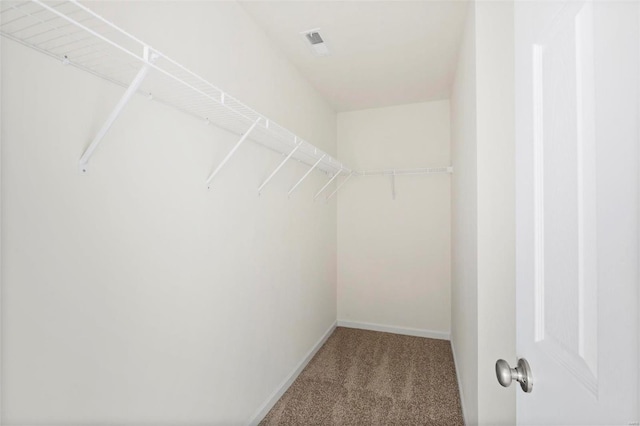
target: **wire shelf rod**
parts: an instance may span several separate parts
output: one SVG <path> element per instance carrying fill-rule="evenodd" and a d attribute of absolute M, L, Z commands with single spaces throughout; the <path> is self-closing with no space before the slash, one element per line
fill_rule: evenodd
<path fill-rule="evenodd" d="M 355 172 L 357 176 L 361 177 L 372 176 L 389 176 L 396 175 L 394 176 L 407 175 L 416 175 L 435 174 L 452 173 L 454 169 L 450 166 L 446 167 L 428 168 L 400 169 L 394 169 L 372 170 L 363 170 Z"/>
<path fill-rule="evenodd" d="M 17 34 L 23 32 L 28 29 L 40 25 L 44 25 L 49 28 L 48 30 L 38 34 L 27 37 L 21 38 L 25 43 L 30 39 L 42 34 L 53 31 L 61 31 L 62 28 L 69 27 L 73 28 L 75 26 L 71 23 L 66 24 L 68 25 L 56 26 L 49 24 L 50 21 L 54 21 L 58 18 L 54 18 L 44 21 L 35 17 L 35 14 L 20 10 L 23 15 L 13 20 L 2 23 L 2 27 L 6 27 L 13 23 L 23 19 L 31 18 L 36 21 L 35 23 L 26 27 L 21 27 L 11 32 L 4 32 L 18 38 Z M 70 37 L 76 34 L 82 33 L 82 29 L 77 31 L 69 33 L 63 33 L 57 37 L 48 40 L 45 42 L 49 42 L 65 37 Z"/>
<path fill-rule="evenodd" d="M 59 30 L 62 28 L 69 27 L 73 28 L 73 26 L 70 22 L 65 24 L 58 27 L 51 27 L 38 33 L 32 34 L 31 36 L 23 38 L 26 42 L 34 38 L 41 37 L 46 34 Z M 45 21 L 41 21 L 41 23 L 46 24 L 50 22 L 50 21 L 54 21 L 59 18 L 55 17 Z M 17 32 L 30 28 L 30 27 L 21 28 L 20 30 L 16 31 Z M 69 33 L 72 34 L 81 33 L 83 30 L 79 30 L 74 33 Z M 31 26 L 38 26 L 39 23 L 36 23 Z M 57 38 L 49 39 L 47 40 L 50 41 L 54 40 Z M 81 19 L 79 22 L 83 22 Z M 64 37 L 65 35 L 59 36 Z"/>
<path fill-rule="evenodd" d="M 44 12 L 41 10 L 36 12 L 32 14 L 19 10 L 19 9 L 23 7 L 28 3 L 22 3 L 24 4 L 13 5 L 8 8 L 3 10 L 2 13 L 4 13 L 8 11 L 13 10 L 19 11 L 22 15 L 16 17 L 16 18 L 3 22 L 2 25 L 9 25 L 24 19 L 26 19 L 35 15 Z"/>
<path fill-rule="evenodd" d="M 45 9 L 67 21 L 91 34 L 99 39 L 124 53 L 140 60 L 143 60 L 143 58 L 114 42 L 108 38 L 103 35 L 84 25 L 70 18 L 63 13 L 47 5 L 43 2 L 39 0 L 30 0 L 32 1 Z M 80 6 L 78 2 L 73 1 L 71 2 L 79 6 Z M 139 42 L 141 46 L 147 46 L 143 43 Z M 124 33 L 121 29 L 120 31 Z"/>
<path fill-rule="evenodd" d="M 110 21 L 106 19 L 89 8 L 83 5 L 76 0 L 69 0 L 69 3 L 73 4 L 93 17 L 107 25 L 116 31 L 122 34 L 141 45 L 145 45 L 147 44 L 134 36 L 123 29 L 117 26 Z M 30 0 L 40 4 L 42 0 Z"/>
<path fill-rule="evenodd" d="M 73 29 L 78 27 L 77 26 L 68 21 L 59 26 L 55 26 L 50 23 L 59 19 L 59 17 L 55 16 L 45 20 L 37 19 L 36 17 L 37 22 L 25 27 L 20 28 L 18 31 L 24 31 L 30 29 L 30 28 L 39 26 L 39 24 L 44 24 L 50 28 L 25 38 L 25 41 L 33 38 L 38 37 L 53 31 L 68 27 Z M 24 15 L 20 18 L 25 18 L 29 17 L 34 18 L 35 15 L 44 12 L 44 9 L 31 14 L 21 11 Z M 92 19 L 91 17 L 86 17 L 82 19 L 75 20 L 76 22 L 83 23 Z M 77 11 L 73 11 L 67 14 L 67 16 L 74 15 L 81 12 L 78 9 Z M 80 33 L 84 30 L 78 29 L 79 30 L 70 34 L 75 34 Z M 7 22 L 2 25 L 7 25 L 12 22 Z M 54 40 L 58 38 L 54 38 L 49 40 Z"/>
<path fill-rule="evenodd" d="M 78 39 L 72 40 L 65 43 L 58 44 L 50 49 L 55 53 L 57 51 L 61 51 L 68 56 L 79 50 L 91 48 L 95 46 L 99 46 L 101 42 L 95 42 L 91 44 L 80 44 L 86 41 L 94 40 L 93 37 L 86 37 Z M 50 39 L 40 44 L 45 44 L 49 43 L 54 39 Z M 69 46 L 79 45 L 74 47 L 69 47 Z"/>
<path fill-rule="evenodd" d="M 22 11 L 18 11 L 23 14 L 14 19 L 2 23 L 3 26 L 8 26 L 22 20 L 29 18 L 33 18 L 36 22 L 32 24 L 25 27 L 21 27 L 13 32 L 13 34 L 28 30 L 28 29 L 39 26 L 43 24 L 47 25 L 49 22 L 54 21 L 59 18 L 54 17 L 46 20 L 42 20 L 35 17 L 35 15 L 45 12 L 41 10 L 34 13 L 30 13 Z M 66 27 L 75 27 L 70 23 L 69 23 L 56 27 L 51 27 L 46 30 L 32 35 L 23 39 L 26 41 L 32 38 L 40 36 L 49 32 L 59 30 Z M 81 30 L 74 32 L 77 33 L 81 32 Z M 13 9 L 18 10 L 17 7 Z"/>

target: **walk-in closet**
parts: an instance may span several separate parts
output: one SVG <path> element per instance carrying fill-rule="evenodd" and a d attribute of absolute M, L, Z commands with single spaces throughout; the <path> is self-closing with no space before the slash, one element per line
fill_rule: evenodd
<path fill-rule="evenodd" d="M 640 3 L 633 1 L 484 1 L 480 0 L 354 1 L 155 1 L 1 0 L 0 5 L 0 425 L 473 425 L 638 424 L 639 315 Z"/>

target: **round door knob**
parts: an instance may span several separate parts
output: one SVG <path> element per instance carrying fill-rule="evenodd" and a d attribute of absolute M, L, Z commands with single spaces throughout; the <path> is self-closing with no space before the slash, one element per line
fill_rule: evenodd
<path fill-rule="evenodd" d="M 500 358 L 496 363 L 496 373 L 498 381 L 503 387 L 509 387 L 511 384 L 513 379 L 512 370 L 509 365 L 508 362 Z"/>
<path fill-rule="evenodd" d="M 517 368 L 511 368 L 506 360 L 500 359 L 496 362 L 496 374 L 498 382 L 504 387 L 509 387 L 514 379 L 519 382 L 523 391 L 528 393 L 532 391 L 533 384 L 533 380 L 530 367 L 525 358 L 518 359 Z"/>

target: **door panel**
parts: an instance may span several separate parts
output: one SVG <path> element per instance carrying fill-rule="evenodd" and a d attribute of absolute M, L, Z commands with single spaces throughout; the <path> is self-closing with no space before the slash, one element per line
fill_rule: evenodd
<path fill-rule="evenodd" d="M 560 363 L 591 392 L 597 393 L 597 310 L 595 304 L 597 293 L 595 175 L 594 83 L 593 78 L 593 20 L 591 4 L 564 8 L 541 33 L 540 41 L 532 45 L 533 65 L 534 221 L 534 244 L 535 340 L 551 356 Z"/>
<path fill-rule="evenodd" d="M 534 389 L 532 394 L 518 394 L 518 423 L 540 425 L 563 424 L 628 424 L 637 420 L 637 381 L 629 378 L 636 377 L 638 353 L 637 295 L 638 265 L 638 4 L 631 2 L 516 2 L 515 13 L 516 42 L 517 286 L 517 355 L 529 359 L 534 375 Z"/>

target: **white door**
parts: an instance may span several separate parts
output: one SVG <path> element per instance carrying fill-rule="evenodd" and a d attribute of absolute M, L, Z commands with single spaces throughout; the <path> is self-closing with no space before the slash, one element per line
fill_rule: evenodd
<path fill-rule="evenodd" d="M 615 2 L 611 1 L 521 2 L 515 1 L 516 63 L 517 321 L 517 355 L 527 359 L 533 372 L 534 382 L 531 394 L 517 389 L 517 416 L 519 425 L 638 425 L 638 361 L 639 187 L 638 108 L 640 37 L 638 30 L 640 18 L 638 1 Z"/>

